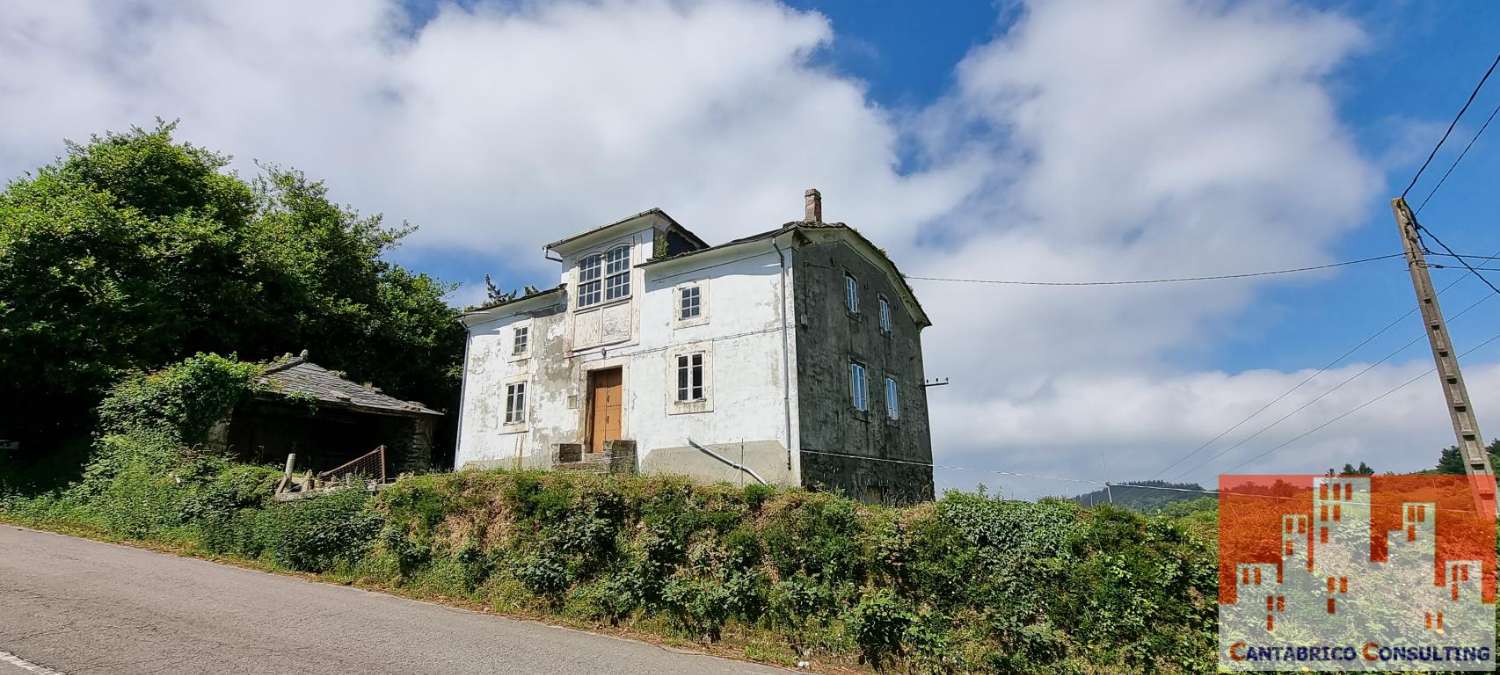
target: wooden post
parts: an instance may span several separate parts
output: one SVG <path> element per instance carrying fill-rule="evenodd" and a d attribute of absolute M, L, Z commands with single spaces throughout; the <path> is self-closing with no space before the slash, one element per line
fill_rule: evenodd
<path fill-rule="evenodd" d="M 1495 514 L 1494 474 L 1460 369 L 1430 276 L 1418 233 L 1416 218 L 1403 198 L 1392 199 L 1392 207 L 1399 230 L 1413 286 L 1458 444 L 1459 452 L 1474 489 L 1475 502 L 1481 517 L 1488 513 L 1492 519 Z"/>

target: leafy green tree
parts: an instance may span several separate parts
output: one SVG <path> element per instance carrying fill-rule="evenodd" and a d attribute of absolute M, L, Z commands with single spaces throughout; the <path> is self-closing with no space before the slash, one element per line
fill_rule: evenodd
<path fill-rule="evenodd" d="M 91 429 L 94 409 L 106 388 L 125 373 L 157 368 L 196 353 L 237 353 L 242 360 L 259 360 L 308 349 L 315 361 L 402 396 L 440 407 L 451 406 L 456 396 L 464 332 L 441 297 L 452 288 L 426 275 L 413 273 L 383 259 L 413 227 L 387 228 L 379 216 L 365 216 L 329 200 L 324 185 L 294 170 L 265 165 L 251 182 L 227 170 L 228 156 L 173 139 L 174 124 L 158 122 L 154 128 L 95 136 L 86 144 L 69 143 L 65 157 L 11 182 L 0 195 L 0 407 L 0 438 L 22 438 L 24 458 Z"/>
<path fill-rule="evenodd" d="M 1454 474 L 1461 475 L 1466 473 L 1464 462 L 1457 446 L 1449 446 L 1441 451 L 1440 457 L 1436 467 L 1436 472 L 1442 474 Z M 1500 462 L 1500 437 L 1490 443 L 1486 448 L 1492 467 Z"/>
<path fill-rule="evenodd" d="M 1357 467 L 1347 462 L 1340 471 L 1336 472 L 1330 468 L 1328 473 L 1331 477 L 1333 475 L 1354 476 L 1371 476 L 1375 473 L 1374 469 L 1368 466 L 1363 460 Z"/>

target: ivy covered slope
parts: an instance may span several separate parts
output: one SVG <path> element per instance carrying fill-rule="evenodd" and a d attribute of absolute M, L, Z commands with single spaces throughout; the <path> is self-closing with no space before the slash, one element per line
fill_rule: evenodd
<path fill-rule="evenodd" d="M 1106 507 L 1087 509 L 1068 502 L 1027 503 L 952 492 L 936 503 L 900 509 L 865 506 L 831 494 L 697 485 L 666 477 L 621 478 L 556 472 L 466 472 L 406 478 L 376 496 L 354 489 L 289 503 L 267 502 L 275 469 L 217 464 L 198 458 L 167 476 L 130 461 L 99 494 L 11 501 L 3 516 L 35 525 L 95 528 L 117 536 L 150 539 L 424 597 L 484 605 L 499 612 L 558 617 L 583 625 L 614 625 L 645 633 L 720 645 L 752 658 L 788 663 L 798 660 L 921 672 L 1203 672 L 1213 669 L 1217 575 L 1212 545 L 1169 520 Z"/>
<path fill-rule="evenodd" d="M 919 671 L 1130 670 L 1200 671 L 1212 668 L 1217 570 L 1211 542 L 1196 537 L 1167 519 L 1104 508 L 1088 510 L 1067 502 L 1026 503 L 952 492 L 936 503 L 900 509 L 866 506 L 834 495 L 760 488 L 704 487 L 660 476 L 628 479 L 554 473 L 468 472 L 406 479 L 379 496 L 370 507 L 386 521 L 380 535 L 350 572 L 464 597 L 505 609 L 553 611 L 589 621 L 654 625 L 697 640 L 766 638 L 794 653 L 826 658 L 842 656 Z"/>

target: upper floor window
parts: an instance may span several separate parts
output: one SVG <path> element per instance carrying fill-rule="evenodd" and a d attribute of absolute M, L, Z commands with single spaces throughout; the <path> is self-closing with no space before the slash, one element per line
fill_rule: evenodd
<path fill-rule="evenodd" d="M 897 383 L 894 377 L 888 376 L 884 379 L 885 391 L 885 400 L 887 417 L 892 420 L 899 419 L 899 400 L 898 396 Z"/>
<path fill-rule="evenodd" d="M 858 362 L 851 361 L 849 366 L 850 374 L 851 401 L 854 409 L 862 412 L 868 410 L 867 392 L 866 369 L 864 365 Z"/>
<path fill-rule="evenodd" d="M 677 394 L 676 401 L 681 402 L 698 401 L 705 400 L 704 355 L 701 351 L 689 354 L 682 354 L 677 357 Z"/>
<path fill-rule="evenodd" d="M 693 286 L 685 286 L 680 289 L 679 304 L 679 320 L 685 320 L 697 318 L 701 315 L 701 291 L 699 287 L 695 285 Z"/>
<path fill-rule="evenodd" d="M 883 295 L 879 297 L 879 326 L 882 333 L 888 334 L 892 333 L 892 317 L 890 303 Z"/>
<path fill-rule="evenodd" d="M 505 424 L 512 424 L 524 422 L 526 414 L 526 384 L 522 382 L 508 384 L 506 389 Z"/>
<path fill-rule="evenodd" d="M 856 314 L 859 312 L 859 286 L 858 281 L 851 275 L 845 274 L 846 296 L 846 306 L 849 313 Z"/>
<path fill-rule="evenodd" d="M 595 254 L 582 259 L 579 266 L 578 307 L 586 307 L 602 302 L 601 281 L 602 255 Z"/>
<path fill-rule="evenodd" d="M 605 300 L 611 300 L 626 297 L 630 294 L 630 249 L 626 245 L 610 250 L 606 255 Z"/>
<path fill-rule="evenodd" d="M 526 354 L 529 348 L 529 327 L 525 326 L 518 326 L 513 329 L 513 356 L 520 356 Z"/>
<path fill-rule="evenodd" d="M 620 246 L 602 254 L 594 254 L 581 259 L 579 265 L 578 307 L 588 307 L 604 301 L 627 297 L 630 293 L 630 246 Z"/>

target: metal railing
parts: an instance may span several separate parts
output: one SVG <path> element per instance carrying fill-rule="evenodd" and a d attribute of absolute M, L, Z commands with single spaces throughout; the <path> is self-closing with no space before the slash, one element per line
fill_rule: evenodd
<path fill-rule="evenodd" d="M 338 481 L 354 476 L 363 476 L 370 480 L 377 480 L 381 483 L 387 482 L 386 461 L 386 446 L 382 445 L 374 450 L 335 468 L 317 474 L 317 478 L 320 483 Z"/>

